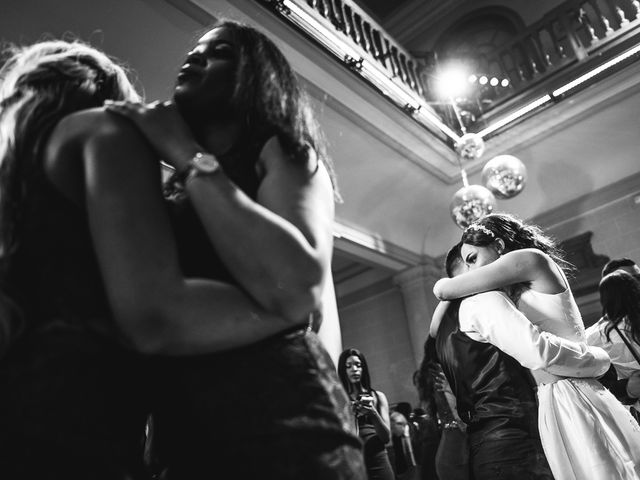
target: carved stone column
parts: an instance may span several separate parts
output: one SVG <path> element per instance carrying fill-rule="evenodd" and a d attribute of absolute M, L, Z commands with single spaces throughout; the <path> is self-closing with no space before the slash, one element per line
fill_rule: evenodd
<path fill-rule="evenodd" d="M 414 359 L 418 368 L 422 359 L 424 342 L 427 337 L 432 314 L 438 302 L 432 291 L 435 282 L 445 274 L 435 261 L 431 261 L 410 268 L 394 276 L 393 281 L 401 290 L 404 302 Z"/>

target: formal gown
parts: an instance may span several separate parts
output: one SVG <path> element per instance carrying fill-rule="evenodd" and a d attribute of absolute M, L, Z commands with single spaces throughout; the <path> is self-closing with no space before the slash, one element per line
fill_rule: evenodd
<path fill-rule="evenodd" d="M 556 480 L 628 480 L 640 478 L 640 428 L 628 411 L 616 398 L 595 379 L 560 378 L 535 369 L 532 373 L 538 384 L 539 414 L 539 431 L 545 453 Z M 567 339 L 586 343 L 585 331 L 579 310 L 565 277 L 566 290 L 557 294 L 546 294 L 527 289 L 521 296 L 518 307 L 538 329 Z"/>

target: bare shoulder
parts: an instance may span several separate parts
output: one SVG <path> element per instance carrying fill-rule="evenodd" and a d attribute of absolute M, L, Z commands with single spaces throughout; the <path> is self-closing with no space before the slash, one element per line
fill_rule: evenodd
<path fill-rule="evenodd" d="M 555 294 L 564 291 L 567 287 L 565 279 L 560 266 L 547 254 L 537 249 L 532 248 L 530 249 L 523 249 L 521 255 L 519 264 L 521 264 L 532 273 L 531 278 L 531 289 L 544 293 Z"/>
<path fill-rule="evenodd" d="M 259 167 L 268 172 L 278 172 L 285 175 L 291 175 L 303 178 L 310 178 L 319 179 L 324 182 L 331 182 L 328 169 L 315 150 L 310 146 L 303 151 L 298 152 L 294 157 L 286 152 L 278 139 L 275 135 L 267 141 L 261 152 L 258 163 Z"/>
<path fill-rule="evenodd" d="M 541 262 L 545 262 L 549 260 L 549 256 L 542 251 L 536 248 L 525 248 L 514 250 L 504 255 L 520 261 L 524 261 L 534 263 Z"/>
<path fill-rule="evenodd" d="M 56 149 L 68 147 L 71 144 L 86 141 L 93 138 L 105 135 L 117 135 L 133 128 L 128 121 L 113 114 L 108 113 L 102 107 L 75 112 L 64 117 L 55 127 L 49 140 L 47 151 L 52 150 L 54 154 Z"/>
<path fill-rule="evenodd" d="M 45 165 L 49 168 L 55 168 L 59 162 L 65 162 L 68 157 L 79 154 L 82 146 L 92 139 L 106 135 L 116 135 L 120 132 L 127 130 L 126 121 L 106 112 L 103 108 L 96 108 L 72 113 L 60 120 L 53 130 L 45 148 Z"/>
<path fill-rule="evenodd" d="M 501 257 L 501 260 L 509 264 L 518 271 L 525 273 L 530 282 L 552 270 L 553 260 L 547 254 L 540 250 L 535 248 L 525 248 L 511 251 Z"/>
<path fill-rule="evenodd" d="M 81 201 L 84 183 L 83 174 L 83 154 L 85 147 L 94 141 L 107 138 L 120 142 L 126 142 L 128 138 L 139 135 L 134 131 L 134 127 L 125 120 L 107 112 L 102 108 L 95 108 L 72 113 L 60 120 L 53 130 L 46 144 L 43 154 L 43 165 L 46 176 L 63 194 L 75 201 Z"/>
<path fill-rule="evenodd" d="M 382 391 L 376 390 L 375 391 L 375 392 L 377 396 L 381 403 L 381 404 L 386 405 L 388 404 L 388 401 L 386 396 Z"/>

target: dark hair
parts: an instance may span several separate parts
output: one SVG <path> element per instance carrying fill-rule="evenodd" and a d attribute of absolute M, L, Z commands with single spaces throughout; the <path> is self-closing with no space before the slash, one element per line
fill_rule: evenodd
<path fill-rule="evenodd" d="M 360 382 L 364 390 L 370 393 L 373 389 L 371 385 L 370 375 L 368 365 L 364 356 L 360 351 L 354 348 L 348 348 L 341 353 L 338 362 L 337 368 L 338 374 L 343 386 L 347 392 L 350 392 L 353 388 L 348 378 L 346 371 L 346 362 L 349 357 L 356 356 L 360 359 L 362 369 L 362 373 Z"/>
<path fill-rule="evenodd" d="M 426 411 L 432 418 L 436 418 L 437 411 L 437 407 L 434 396 L 434 391 L 435 387 L 433 375 L 430 370 L 438 364 L 438 360 L 436 350 L 436 341 L 433 337 L 429 336 L 425 342 L 423 348 L 423 358 L 418 369 L 414 374 L 413 382 L 417 389 L 419 398 Z"/>
<path fill-rule="evenodd" d="M 423 357 L 418 369 L 414 374 L 413 382 L 417 389 L 420 400 L 424 402 L 428 402 L 432 400 L 433 382 L 433 378 L 429 371 L 429 367 L 433 365 L 437 360 L 435 346 L 435 339 L 429 335 L 423 346 Z"/>
<path fill-rule="evenodd" d="M 603 315 L 607 317 L 609 323 L 605 329 L 607 339 L 610 340 L 610 333 L 613 328 L 627 318 L 627 329 L 631 334 L 632 339 L 640 345 L 640 281 L 632 275 L 625 271 L 617 270 L 605 276 L 600 282 L 599 289 Z"/>
<path fill-rule="evenodd" d="M 19 245 L 26 200 L 29 196 L 32 179 L 41 172 L 41 151 L 54 127 L 64 116 L 80 110 L 103 105 L 105 99 L 124 100 L 140 100 L 124 69 L 103 53 L 82 42 L 50 40 L 23 47 L 9 46 L 2 52 L 4 63 L 0 69 L 0 290 L 6 279 L 11 260 Z M 0 293 L 0 356 L 8 345 L 9 337 L 15 337 L 23 327 L 19 308 L 4 293 Z"/>
<path fill-rule="evenodd" d="M 445 261 L 445 270 L 449 278 L 453 277 L 456 269 L 463 264 L 463 260 L 461 254 L 462 241 L 451 247 L 446 256 Z"/>
<path fill-rule="evenodd" d="M 602 270 L 601 277 L 604 277 L 609 274 L 622 267 L 632 267 L 636 266 L 636 262 L 628 258 L 624 258 L 613 259 L 607 262 L 604 266 Z"/>
<path fill-rule="evenodd" d="M 395 411 L 399 412 L 400 413 L 405 417 L 408 422 L 411 417 L 412 409 L 411 403 L 407 402 L 398 402 L 395 406 Z"/>
<path fill-rule="evenodd" d="M 481 247 L 490 245 L 501 238 L 505 245 L 506 252 L 527 248 L 535 248 L 550 256 L 566 273 L 572 273 L 574 269 L 573 265 L 564 259 L 564 255 L 557 245 L 555 240 L 538 226 L 531 224 L 527 224 L 513 215 L 504 213 L 492 213 L 471 224 L 462 234 L 461 242 L 471 245 Z"/>
<path fill-rule="evenodd" d="M 318 160 L 323 162 L 329 171 L 337 198 L 338 194 L 332 161 L 327 154 L 324 138 L 316 121 L 308 98 L 289 62 L 272 40 L 253 27 L 229 20 L 221 20 L 211 29 L 222 28 L 228 29 L 234 37 L 240 50 L 236 73 L 236 84 L 231 101 L 232 108 L 238 117 L 246 120 L 246 128 L 243 136 L 240 140 L 241 144 L 262 146 L 269 137 L 277 135 L 285 151 L 294 159 L 308 160 L 309 148 L 317 154 Z"/>

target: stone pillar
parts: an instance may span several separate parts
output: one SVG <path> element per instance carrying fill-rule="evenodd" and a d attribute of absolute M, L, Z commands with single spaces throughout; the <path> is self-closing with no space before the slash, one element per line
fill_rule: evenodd
<path fill-rule="evenodd" d="M 413 353 L 417 369 L 423 357 L 423 346 L 428 334 L 432 315 L 438 301 L 432 291 L 435 282 L 444 276 L 443 270 L 433 260 L 428 263 L 424 263 L 408 269 L 394 276 L 393 281 L 401 290 L 404 302 Z"/>

